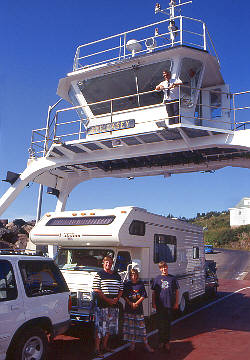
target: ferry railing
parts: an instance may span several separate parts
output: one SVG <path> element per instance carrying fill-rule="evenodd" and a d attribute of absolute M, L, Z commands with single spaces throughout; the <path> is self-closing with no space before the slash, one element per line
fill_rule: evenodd
<path fill-rule="evenodd" d="M 234 130 L 244 130 L 250 127 L 250 118 L 249 114 L 250 106 L 244 106 L 243 104 L 246 102 L 250 103 L 250 91 L 242 91 L 244 92 L 240 92 L 234 93 L 232 94 L 233 112 L 233 118 Z M 242 118 L 246 116 L 246 111 L 249 118 L 248 122 Z M 236 116 L 237 117 L 239 118 L 237 120 Z"/>
<path fill-rule="evenodd" d="M 61 100 L 61 98 L 53 107 L 49 107 L 47 122 L 47 127 L 33 130 L 32 135 L 30 153 L 30 157 L 36 157 L 45 156 L 53 143 L 63 143 L 67 141 L 80 140 L 85 138 L 87 133 L 87 123 L 93 119 L 85 117 L 79 119 L 77 111 L 94 106 L 103 106 L 110 109 L 102 114 L 93 117 L 97 120 L 104 117 L 109 117 L 111 123 L 115 115 L 131 112 L 135 113 L 139 111 L 160 107 L 164 104 L 160 101 L 154 104 L 145 106 L 139 106 L 143 101 L 143 97 L 159 92 L 154 90 L 146 92 L 138 93 L 88 104 L 83 106 L 77 106 L 56 110 L 52 117 L 52 111 Z M 190 98 L 187 102 L 187 96 L 181 94 L 184 88 L 191 92 L 192 88 L 185 85 L 179 87 L 180 96 L 178 100 L 171 101 L 179 104 L 179 115 L 169 117 L 169 124 L 183 124 L 185 127 L 185 121 L 190 120 L 194 129 L 199 127 L 212 129 L 218 127 L 218 123 L 222 125 L 218 129 L 225 129 L 235 131 L 250 128 L 250 120 L 243 120 L 247 110 L 249 115 L 250 106 L 246 106 L 239 100 L 240 96 L 248 96 L 250 101 L 250 91 L 240 92 L 232 94 L 216 90 L 196 89 L 194 90 L 201 90 L 203 93 L 208 91 L 222 96 L 224 95 L 230 97 L 229 107 L 218 104 L 213 105 L 197 101 L 195 115 L 190 115 L 182 109 L 195 106 L 190 103 Z M 221 116 L 216 117 L 203 116 L 207 108 L 211 114 L 212 110 L 229 113 L 228 121 Z M 116 102 L 121 100 L 135 107 L 130 107 L 123 110 L 116 111 Z M 167 115 L 163 118 L 154 118 L 144 121 L 144 123 L 159 123 L 166 120 Z M 133 104 L 130 99 L 134 99 Z M 64 130 L 65 126 L 69 130 Z M 66 116 L 66 121 L 63 120 Z"/>
<path fill-rule="evenodd" d="M 55 140 L 54 137 L 56 114 L 52 112 L 62 101 L 64 99 L 60 98 L 54 105 L 48 107 L 47 118 L 46 123 L 46 127 L 38 129 L 32 130 L 31 142 L 31 146 L 29 149 L 29 153 L 31 158 L 35 156 L 45 156 L 49 149 L 51 144 Z"/>
<path fill-rule="evenodd" d="M 170 19 L 160 21 L 131 30 L 78 46 L 74 58 L 73 71 L 94 66 L 100 66 L 112 62 L 121 61 L 128 58 L 163 49 L 180 45 L 186 45 L 199 48 L 199 49 L 211 52 L 219 61 L 217 53 L 205 23 L 203 21 L 189 17 L 181 16 L 177 16 Z M 127 45 L 129 40 L 136 40 L 137 44 L 137 49 L 133 51 L 128 49 Z M 171 20 L 175 23 L 170 23 Z"/>

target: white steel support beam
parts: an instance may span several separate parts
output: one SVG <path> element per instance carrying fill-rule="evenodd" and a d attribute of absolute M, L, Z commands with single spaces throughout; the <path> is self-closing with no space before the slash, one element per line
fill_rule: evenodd
<path fill-rule="evenodd" d="M 63 180 L 60 187 L 59 197 L 58 198 L 56 207 L 55 211 L 57 212 L 60 212 L 65 210 L 66 205 L 69 195 L 75 186 L 87 179 L 82 178 L 84 177 L 76 176 L 71 176 L 64 179 Z"/>
<path fill-rule="evenodd" d="M 220 148 L 250 151 L 250 130 L 237 131 L 233 134 L 221 134 L 190 138 L 182 138 L 181 140 L 144 144 L 128 147 L 108 148 L 104 150 L 93 151 L 82 153 L 71 154 L 71 150 L 69 150 L 71 156 L 63 155 L 57 157 L 33 159 L 29 160 L 27 168 L 23 172 L 17 180 L 6 192 L 0 200 L 0 215 L 5 211 L 29 182 L 36 182 L 40 184 L 58 189 L 60 193 L 56 208 L 59 212 L 65 208 L 68 196 L 75 186 L 84 181 L 93 178 L 115 177 L 120 178 L 124 177 L 147 176 L 170 174 L 211 170 L 218 169 L 227 166 L 250 168 L 250 159 L 243 157 L 240 153 L 231 159 L 224 158 L 214 158 L 212 152 L 210 161 L 210 155 L 205 156 L 205 161 L 201 163 L 185 163 L 177 165 L 159 166 L 145 166 L 137 168 L 123 168 L 119 170 L 105 171 L 98 163 L 108 160 L 117 160 L 156 155 L 186 152 L 192 150 Z M 76 165 L 82 167 L 88 163 L 94 163 L 92 167 L 86 166 L 86 171 L 80 172 L 73 166 Z M 72 172 L 67 171 L 67 166 L 71 166 Z M 54 145 L 60 152 L 60 145 Z M 68 148 L 72 143 L 67 143 Z"/>

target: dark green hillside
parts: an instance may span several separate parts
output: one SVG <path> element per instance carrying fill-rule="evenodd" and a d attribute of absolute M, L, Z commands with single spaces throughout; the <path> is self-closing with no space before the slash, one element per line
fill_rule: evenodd
<path fill-rule="evenodd" d="M 212 244 L 217 247 L 227 247 L 241 249 L 250 250 L 250 225 L 241 226 L 236 228 L 230 229 L 230 218 L 229 211 L 225 211 L 223 212 L 211 212 L 200 214 L 198 213 L 196 218 L 191 219 L 187 220 L 204 228 L 204 238 L 206 244 Z"/>

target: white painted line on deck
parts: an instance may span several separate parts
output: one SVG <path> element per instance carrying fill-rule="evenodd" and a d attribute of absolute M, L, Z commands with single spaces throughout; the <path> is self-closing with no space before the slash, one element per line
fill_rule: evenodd
<path fill-rule="evenodd" d="M 179 318 L 171 323 L 171 325 L 173 325 L 187 318 L 188 318 L 201 311 L 212 306 L 217 303 L 221 302 L 237 293 L 247 289 L 250 289 L 250 286 L 249 286 L 237 290 L 214 301 L 196 310 L 191 313 Z M 130 345 L 131 344 L 127 343 L 115 349 L 114 349 L 112 353 L 108 353 L 104 354 L 103 358 L 106 358 L 110 356 L 115 353 L 117 353 L 121 351 L 130 346 Z M 154 330 L 147 334 L 147 337 L 150 337 L 158 332 L 158 330 Z M 100 360 L 100 357 L 97 357 L 92 360 Z"/>
<path fill-rule="evenodd" d="M 241 273 L 234 279 L 239 280 L 243 280 L 248 273 L 249 272 L 243 272 Z"/>
<path fill-rule="evenodd" d="M 172 322 L 171 325 L 173 325 L 179 322 L 180 321 L 185 319 L 209 307 L 214 305 L 215 304 L 225 300 L 226 299 L 237 293 L 247 289 L 250 289 L 250 286 L 249 286 L 237 290 L 214 301 L 196 310 L 191 313 L 184 316 Z"/>

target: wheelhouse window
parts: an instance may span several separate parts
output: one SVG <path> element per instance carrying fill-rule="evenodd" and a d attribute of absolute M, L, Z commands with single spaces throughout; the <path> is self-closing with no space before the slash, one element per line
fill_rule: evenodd
<path fill-rule="evenodd" d="M 159 263 L 160 261 L 164 261 L 168 263 L 171 263 L 176 262 L 177 252 L 177 240 L 175 236 L 162 234 L 155 234 L 154 239 L 154 263 Z"/>
<path fill-rule="evenodd" d="M 95 271 L 99 271 L 102 267 L 102 262 L 104 257 L 107 256 L 114 258 L 114 251 L 109 249 L 93 249 L 60 249 L 59 250 L 55 258 L 56 263 L 60 269 L 75 270 Z"/>
<path fill-rule="evenodd" d="M 192 107 L 195 101 L 197 94 L 199 86 L 202 67 L 202 63 L 199 61 L 194 59 L 188 58 L 184 58 L 182 61 L 181 66 L 180 77 L 179 77 L 183 84 L 180 88 L 180 96 L 182 99 L 182 104 L 183 106 Z"/>
<path fill-rule="evenodd" d="M 0 260 L 0 302 L 6 301 L 13 300 L 17 298 L 17 290 L 16 283 L 12 266 L 9 261 L 5 260 Z"/>
<path fill-rule="evenodd" d="M 221 89 L 219 88 L 210 91 L 210 100 L 211 114 L 211 118 L 214 119 L 222 116 L 222 98 Z"/>
<path fill-rule="evenodd" d="M 145 222 L 137 220 L 133 220 L 131 224 L 130 225 L 129 230 L 129 234 L 132 235 L 144 236 L 145 234 Z"/>
<path fill-rule="evenodd" d="M 149 94 L 139 95 L 142 92 L 146 92 L 154 90 L 156 85 L 163 81 L 162 74 L 163 70 L 171 70 L 172 62 L 171 60 L 165 60 L 165 61 L 142 66 L 140 65 L 134 65 L 128 69 L 110 74 L 94 78 L 84 80 L 77 83 L 79 89 L 88 104 L 95 103 L 89 107 L 95 116 L 108 113 L 126 110 L 139 107 L 157 104 L 162 102 L 162 93 L 153 92 Z M 111 102 L 110 99 L 120 98 Z"/>

